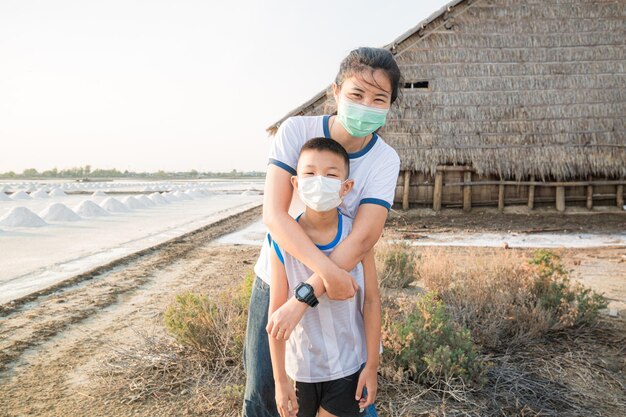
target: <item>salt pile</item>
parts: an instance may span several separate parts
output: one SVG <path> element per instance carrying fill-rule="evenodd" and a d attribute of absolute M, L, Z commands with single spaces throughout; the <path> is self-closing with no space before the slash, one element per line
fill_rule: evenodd
<path fill-rule="evenodd" d="M 179 190 L 177 191 L 175 191 L 174 194 L 175 196 L 182 200 L 193 200 L 193 197 L 192 197 Z"/>
<path fill-rule="evenodd" d="M 134 197 L 132 196 L 128 196 L 123 199 L 122 198 L 122 203 L 127 207 L 131 209 L 141 209 L 146 208 L 146 205 Z"/>
<path fill-rule="evenodd" d="M 192 189 L 190 190 L 185 191 L 185 195 L 186 194 L 193 198 L 201 198 L 205 196 L 196 189 Z"/>
<path fill-rule="evenodd" d="M 50 192 L 49 195 L 49 196 L 54 197 L 62 197 L 67 195 L 63 190 L 59 188 L 56 188 Z"/>
<path fill-rule="evenodd" d="M 157 204 L 145 195 L 142 194 L 141 196 L 137 197 L 137 201 L 138 200 L 143 203 L 146 207 L 151 207 L 156 205 Z"/>
<path fill-rule="evenodd" d="M 152 200 L 155 203 L 161 205 L 169 204 L 170 202 L 163 196 L 157 192 L 153 193 L 148 197 L 148 198 Z"/>
<path fill-rule="evenodd" d="M 106 216 L 110 214 L 101 207 L 92 201 L 88 200 L 84 200 L 73 210 L 79 215 L 85 217 L 89 217 Z"/>
<path fill-rule="evenodd" d="M 100 203 L 100 206 L 110 212 L 128 212 L 131 210 L 130 209 L 118 200 L 112 197 L 107 197 L 104 201 Z"/>
<path fill-rule="evenodd" d="M 104 197 L 108 195 L 105 192 L 101 191 L 97 191 L 92 194 L 93 197 Z"/>
<path fill-rule="evenodd" d="M 173 192 L 168 192 L 163 194 L 163 197 L 169 201 L 170 202 L 174 202 L 179 201 L 182 199 Z"/>
<path fill-rule="evenodd" d="M 44 189 L 40 189 L 31 194 L 32 199 L 33 198 L 42 199 L 49 198 L 48 194 Z"/>
<path fill-rule="evenodd" d="M 41 212 L 40 216 L 46 220 L 51 221 L 77 221 L 82 219 L 76 213 L 62 203 L 54 203 Z"/>
<path fill-rule="evenodd" d="M 5 192 L 0 192 L 0 201 L 11 201 L 11 198 L 4 193 Z"/>
<path fill-rule="evenodd" d="M 47 223 L 40 217 L 25 207 L 15 207 L 6 215 L 0 220 L 0 225 L 11 227 L 36 227 L 45 226 Z"/>
<path fill-rule="evenodd" d="M 22 190 L 21 190 L 12 194 L 11 197 L 14 200 L 25 200 L 32 199 L 32 197 Z"/>

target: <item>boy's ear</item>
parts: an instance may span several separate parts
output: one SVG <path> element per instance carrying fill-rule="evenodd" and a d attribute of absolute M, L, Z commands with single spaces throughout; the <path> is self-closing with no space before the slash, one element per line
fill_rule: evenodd
<path fill-rule="evenodd" d="M 296 189 L 298 188 L 298 183 L 297 176 L 291 176 L 291 183 L 293 188 Z"/>
<path fill-rule="evenodd" d="M 354 180 L 352 179 L 347 179 L 342 186 L 341 196 L 343 197 L 353 188 L 354 184 Z"/>

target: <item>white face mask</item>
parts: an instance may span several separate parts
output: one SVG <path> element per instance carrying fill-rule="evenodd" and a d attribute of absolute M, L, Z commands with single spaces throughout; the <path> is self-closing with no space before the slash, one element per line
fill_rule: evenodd
<path fill-rule="evenodd" d="M 337 207 L 341 204 L 342 200 L 340 194 L 342 183 L 340 180 L 317 175 L 312 177 L 298 178 L 298 193 L 300 198 L 307 207 L 320 212 L 327 211 Z"/>

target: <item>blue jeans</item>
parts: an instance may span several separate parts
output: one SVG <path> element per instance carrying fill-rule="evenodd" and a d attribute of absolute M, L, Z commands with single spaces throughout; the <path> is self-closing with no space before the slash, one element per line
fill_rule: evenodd
<path fill-rule="evenodd" d="M 275 401 L 275 388 L 267 333 L 265 329 L 267 324 L 270 296 L 270 289 L 268 284 L 256 277 L 253 283 L 251 297 L 249 306 L 247 326 L 244 344 L 243 360 L 246 373 L 246 382 L 242 417 L 279 417 Z"/>
<path fill-rule="evenodd" d="M 279 417 L 275 401 L 275 390 L 268 337 L 265 327 L 267 326 L 270 295 L 270 286 L 256 276 L 253 285 L 249 307 L 246 334 L 244 344 L 243 362 L 246 373 L 246 382 L 242 417 Z M 378 417 L 374 405 L 370 405 L 363 414 L 363 417 Z"/>

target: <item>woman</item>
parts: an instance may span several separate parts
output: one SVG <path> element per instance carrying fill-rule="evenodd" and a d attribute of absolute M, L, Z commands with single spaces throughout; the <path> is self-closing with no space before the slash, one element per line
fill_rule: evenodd
<path fill-rule="evenodd" d="M 316 273 L 306 282 L 310 283 L 318 296 L 326 292 L 331 299 L 346 299 L 352 297 L 357 289 L 356 283 L 349 273 L 373 247 L 381 235 L 388 212 L 393 202 L 400 161 L 397 153 L 375 133 L 385 123 L 387 112 L 398 96 L 401 74 L 390 51 L 376 48 L 359 48 L 351 52 L 342 62 L 332 90 L 337 107 L 337 114 L 330 116 L 298 116 L 289 118 L 282 123 L 272 143 L 266 179 L 263 212 L 263 219 L 273 239 L 285 250 Z M 299 205 L 296 198 L 292 204 L 293 191 L 290 178 L 295 174 L 296 163 L 301 146 L 309 139 L 321 136 L 334 139 L 346 149 L 350 158 L 350 176 L 355 182 L 354 188 L 339 207 L 342 213 L 354 219 L 352 231 L 328 258 L 317 248 L 290 214 L 290 206 Z M 247 377 L 243 417 L 277 417 L 267 330 L 279 338 L 288 339 L 292 330 L 302 317 L 309 305 L 292 298 L 268 319 L 270 273 L 269 269 L 271 249 L 269 240 L 265 240 L 255 269 L 256 277 L 253 287 L 246 334 L 244 361 Z M 376 388 L 376 373 L 365 370 L 368 389 Z"/>

